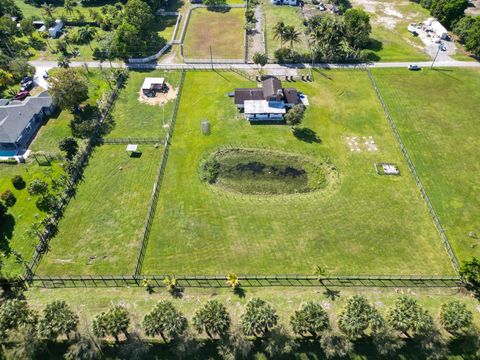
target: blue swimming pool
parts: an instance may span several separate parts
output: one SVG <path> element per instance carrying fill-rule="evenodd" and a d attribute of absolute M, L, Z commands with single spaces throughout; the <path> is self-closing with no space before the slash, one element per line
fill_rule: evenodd
<path fill-rule="evenodd" d="M 11 157 L 16 155 L 17 153 L 17 151 L 15 150 L 0 150 L 0 157 Z"/>

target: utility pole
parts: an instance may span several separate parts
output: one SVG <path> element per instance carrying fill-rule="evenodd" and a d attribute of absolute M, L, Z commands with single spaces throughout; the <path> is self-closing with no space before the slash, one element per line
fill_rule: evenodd
<path fill-rule="evenodd" d="M 211 66 L 212 71 L 213 69 L 213 63 L 212 48 L 210 44 L 209 50 L 210 48 L 210 52 Z"/>
<path fill-rule="evenodd" d="M 438 46 L 436 54 L 433 60 L 431 65 L 431 69 L 432 69 L 439 53 L 442 45 L 442 44 L 441 42 Z"/>

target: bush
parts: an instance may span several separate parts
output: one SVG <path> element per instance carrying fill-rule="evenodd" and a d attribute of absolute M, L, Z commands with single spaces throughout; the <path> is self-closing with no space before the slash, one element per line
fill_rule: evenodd
<path fill-rule="evenodd" d="M 208 159 L 203 165 L 201 171 L 201 180 L 207 182 L 211 184 L 215 183 L 218 176 L 220 172 L 220 165 L 218 161 L 214 159 Z"/>
<path fill-rule="evenodd" d="M 1 198 L 4 202 L 7 207 L 12 207 L 16 202 L 16 198 L 14 194 L 8 189 L 1 194 Z"/>
<path fill-rule="evenodd" d="M 8 210 L 7 206 L 2 202 L 0 200 L 0 218 L 2 218 L 5 214 L 6 216 L 6 214 Z"/>
<path fill-rule="evenodd" d="M 26 183 L 23 178 L 19 175 L 15 175 L 17 176 L 12 177 L 11 182 L 12 180 L 12 183 L 15 188 L 15 189 L 20 190 L 24 189 L 26 187 Z"/>

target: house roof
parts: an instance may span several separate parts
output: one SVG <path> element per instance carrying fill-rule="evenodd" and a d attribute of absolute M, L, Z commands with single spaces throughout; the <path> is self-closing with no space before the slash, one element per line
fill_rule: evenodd
<path fill-rule="evenodd" d="M 244 105 L 245 105 L 244 110 L 245 114 L 285 114 L 286 112 L 285 107 L 283 102 L 260 100 L 245 100 Z"/>
<path fill-rule="evenodd" d="M 165 79 L 164 78 L 146 77 L 144 80 L 142 87 L 142 89 L 148 90 L 152 88 L 153 85 L 163 85 L 165 81 Z"/>
<path fill-rule="evenodd" d="M 263 91 L 261 88 L 239 88 L 235 90 L 234 96 L 235 104 L 238 104 L 236 105 L 244 104 L 244 101 L 249 100 L 264 100 Z"/>
<path fill-rule="evenodd" d="M 285 102 L 288 104 L 296 104 L 300 103 L 297 90 L 294 88 L 286 88 L 282 91 L 284 92 Z"/>
<path fill-rule="evenodd" d="M 271 96 L 276 96 L 278 92 L 278 90 L 282 88 L 281 81 L 274 77 L 271 77 L 267 79 L 262 81 L 263 96 L 266 99 Z"/>
<path fill-rule="evenodd" d="M 34 97 L 27 97 L 24 101 L 19 104 L 12 104 L 12 101 L 9 105 L 0 106 L 0 142 L 9 143 L 14 143 L 19 138 L 26 126 L 27 126 L 34 115 L 39 113 L 44 107 L 50 107 L 52 104 L 52 100 L 47 91 L 46 91 Z"/>

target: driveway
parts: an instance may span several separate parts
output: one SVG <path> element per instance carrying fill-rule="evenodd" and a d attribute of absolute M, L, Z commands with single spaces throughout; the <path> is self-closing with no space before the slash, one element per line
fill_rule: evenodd
<path fill-rule="evenodd" d="M 43 75 L 49 70 L 55 66 L 46 65 L 48 66 L 36 66 L 36 71 L 34 77 L 34 82 L 40 86 L 41 87 L 47 90 L 49 86 L 48 82 L 43 78 Z"/>

